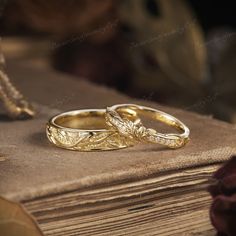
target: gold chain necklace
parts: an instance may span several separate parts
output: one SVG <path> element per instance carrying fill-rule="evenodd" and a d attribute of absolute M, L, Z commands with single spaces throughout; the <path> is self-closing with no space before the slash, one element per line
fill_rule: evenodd
<path fill-rule="evenodd" d="M 30 104 L 19 91 L 12 83 L 9 78 L 5 71 L 5 59 L 0 47 L 0 100 L 5 108 L 9 117 L 13 119 L 26 119 L 31 118 L 35 115 L 35 111 L 34 110 Z"/>

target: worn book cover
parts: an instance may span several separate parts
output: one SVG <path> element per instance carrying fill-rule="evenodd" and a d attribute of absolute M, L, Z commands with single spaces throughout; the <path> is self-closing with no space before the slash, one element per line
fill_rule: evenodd
<path fill-rule="evenodd" d="M 23 205 L 26 210 L 34 217 L 45 235 L 195 235 L 202 232 L 210 232 L 212 228 L 208 214 L 208 210 L 210 203 L 210 197 L 206 190 L 208 183 L 213 172 L 236 151 L 236 130 L 235 126 L 187 111 L 163 106 L 144 100 L 135 100 L 109 89 L 97 86 L 67 75 L 56 73 L 40 61 L 14 60 L 8 63 L 9 75 L 23 92 L 33 103 L 38 113 L 35 119 L 24 121 L 10 121 L 2 117 L 0 124 L 0 196 Z M 152 144 L 148 145 L 139 145 L 129 148 L 115 151 L 99 152 L 80 152 L 64 150 L 51 145 L 46 138 L 45 129 L 47 120 L 52 116 L 63 111 L 88 108 L 103 108 L 118 103 L 135 103 L 153 107 L 171 114 L 183 121 L 191 130 L 190 141 L 185 147 L 175 150 Z M 165 129 L 162 124 L 157 124 L 159 130 Z M 153 122 L 147 121 L 147 125 L 152 126 Z"/>

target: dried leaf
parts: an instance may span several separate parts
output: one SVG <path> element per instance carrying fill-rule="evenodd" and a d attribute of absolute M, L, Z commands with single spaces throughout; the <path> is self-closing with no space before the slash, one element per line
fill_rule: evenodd
<path fill-rule="evenodd" d="M 140 1 L 131 0 L 129 1 L 123 1 L 123 5 L 120 11 L 121 21 L 127 24 L 132 30 L 133 37 L 135 41 L 131 42 L 131 54 L 136 69 L 142 74 L 145 79 L 145 83 L 148 84 L 147 79 L 156 81 L 158 77 L 156 70 L 151 70 L 147 68 L 145 63 L 141 60 L 137 60 L 137 58 L 142 58 L 143 55 L 148 55 L 149 61 L 152 60 L 152 65 L 156 68 L 160 67 L 163 72 L 177 85 L 191 90 L 191 92 L 198 92 L 200 89 L 200 85 L 206 78 L 208 68 L 207 67 L 206 49 L 204 43 L 203 33 L 191 9 L 184 0 L 178 0 L 174 1 L 170 0 L 159 0 L 145 1 L 145 2 L 152 3 L 152 11 L 156 9 L 156 16 L 145 6 L 144 1 Z"/>
<path fill-rule="evenodd" d="M 37 224 L 31 217 L 24 209 L 21 205 L 7 200 L 0 197 L 0 235 L 9 236 L 43 236 L 43 234 L 37 225 Z"/>

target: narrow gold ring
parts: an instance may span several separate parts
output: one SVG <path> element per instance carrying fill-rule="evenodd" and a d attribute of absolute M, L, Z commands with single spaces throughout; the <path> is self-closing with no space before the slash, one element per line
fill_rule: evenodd
<path fill-rule="evenodd" d="M 85 110 L 78 110 L 66 112 L 53 117 L 49 121 L 47 125 L 46 130 L 47 136 L 50 142 L 59 147 L 72 150 L 87 151 L 112 150 L 128 147 L 133 145 L 132 140 L 121 135 L 120 135 L 118 131 L 109 129 L 108 128 L 105 121 L 105 109 L 87 109 Z"/>
<path fill-rule="evenodd" d="M 107 108 L 106 113 L 106 120 L 107 124 L 114 128 L 121 134 L 129 139 L 133 139 L 137 141 L 144 142 L 156 143 L 167 146 L 171 148 L 178 148 L 184 146 L 188 141 L 190 132 L 187 126 L 180 121 L 176 118 L 164 112 L 148 107 L 132 104 L 120 104 Z M 147 116 L 152 119 L 160 121 L 166 124 L 175 128 L 183 133 L 171 133 L 163 134 L 165 133 L 160 133 L 153 129 L 144 127 L 140 119 L 135 121 L 135 122 L 127 118 L 127 115 L 139 117 L 139 115 Z"/>

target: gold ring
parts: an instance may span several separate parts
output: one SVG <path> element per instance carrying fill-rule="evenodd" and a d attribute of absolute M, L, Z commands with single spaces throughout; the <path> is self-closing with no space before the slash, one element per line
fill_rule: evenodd
<path fill-rule="evenodd" d="M 87 151 L 110 150 L 119 149 L 131 146 L 134 144 L 130 139 L 119 134 L 119 132 L 113 129 L 108 129 L 107 125 L 105 121 L 105 109 L 87 109 L 85 110 L 78 110 L 66 112 L 58 115 L 50 119 L 47 125 L 46 130 L 47 136 L 51 143 L 52 143 L 59 147 L 72 150 Z M 128 116 L 135 121 L 136 118 Z"/>
<path fill-rule="evenodd" d="M 178 148 L 184 146 L 188 141 L 190 132 L 187 126 L 180 121 L 174 117 L 164 112 L 148 107 L 132 104 L 120 104 L 107 108 L 105 117 L 107 124 L 116 129 L 119 133 L 128 138 L 133 140 L 145 142 L 156 143 L 167 146 L 171 148 Z M 127 118 L 127 115 L 132 116 L 138 117 L 140 115 L 147 116 L 152 119 L 160 121 L 168 125 L 173 127 L 182 132 L 183 133 L 167 133 L 169 134 L 160 133 L 153 129 L 144 127 L 140 119 L 135 121 L 135 122 Z"/>

